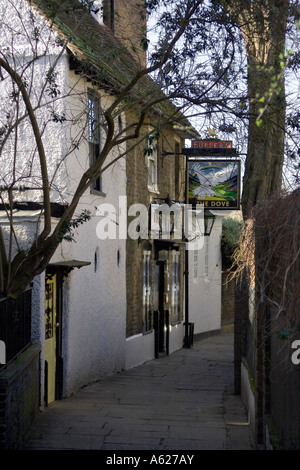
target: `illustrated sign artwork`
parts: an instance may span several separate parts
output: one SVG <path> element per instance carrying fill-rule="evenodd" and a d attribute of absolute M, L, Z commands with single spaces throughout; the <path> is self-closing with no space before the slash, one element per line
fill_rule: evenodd
<path fill-rule="evenodd" d="M 205 208 L 220 209 L 239 209 L 240 201 L 240 161 L 218 160 L 211 161 L 195 160 L 190 160 L 188 164 L 188 204 L 203 204 Z"/>

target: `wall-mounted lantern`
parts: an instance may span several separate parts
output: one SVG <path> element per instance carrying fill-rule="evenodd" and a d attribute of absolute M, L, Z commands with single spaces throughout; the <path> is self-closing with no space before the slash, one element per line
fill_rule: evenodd
<path fill-rule="evenodd" d="M 205 210 L 204 213 L 204 236 L 210 236 L 215 220 L 216 216 L 210 211 L 209 210 Z"/>

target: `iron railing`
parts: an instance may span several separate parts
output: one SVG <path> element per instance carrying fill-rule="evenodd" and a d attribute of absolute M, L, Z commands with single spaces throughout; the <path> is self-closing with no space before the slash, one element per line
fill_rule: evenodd
<path fill-rule="evenodd" d="M 31 312 L 32 292 L 32 288 L 30 287 L 16 299 L 4 298 L 0 299 L 0 341 L 5 344 L 6 354 L 5 362 L 6 364 L 11 361 L 23 350 L 31 343 Z M 5 367 L 5 364 L 0 364 L 0 368 Z"/>

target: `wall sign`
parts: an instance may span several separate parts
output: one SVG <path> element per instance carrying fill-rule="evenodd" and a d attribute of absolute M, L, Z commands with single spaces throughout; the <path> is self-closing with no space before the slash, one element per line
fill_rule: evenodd
<path fill-rule="evenodd" d="M 205 139 L 203 140 L 192 140 L 192 148 L 207 149 L 231 149 L 232 147 L 232 141 L 223 141 L 214 139 L 210 139 L 210 140 Z"/>

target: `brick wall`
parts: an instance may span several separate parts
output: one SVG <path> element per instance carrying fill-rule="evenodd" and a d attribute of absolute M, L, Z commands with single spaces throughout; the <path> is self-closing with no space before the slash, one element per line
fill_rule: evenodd
<path fill-rule="evenodd" d="M 36 415 L 38 411 L 39 403 L 39 361 L 40 347 L 37 345 L 32 345 L 23 352 L 10 364 L 5 368 L 0 371 L 0 449 L 17 450 L 21 448 L 24 437 Z"/>
<path fill-rule="evenodd" d="M 221 326 L 233 325 L 234 321 L 235 297 L 235 279 L 229 281 L 228 274 L 229 276 L 229 271 L 226 270 L 222 272 L 222 289 L 221 320 Z"/>
<path fill-rule="evenodd" d="M 163 152 L 174 152 L 183 147 L 183 141 L 175 140 L 174 133 L 170 128 L 164 127 L 159 140 L 158 159 L 158 194 L 151 193 L 148 189 L 148 176 L 144 153 L 146 138 L 145 133 L 145 141 L 135 148 L 128 154 L 126 162 L 128 183 L 127 184 L 127 199 L 128 207 L 135 203 L 139 203 L 145 205 L 148 209 L 152 201 L 153 202 L 163 203 L 163 199 L 169 195 L 172 200 L 179 200 L 184 201 L 184 156 L 178 155 L 170 155 L 164 156 Z M 127 308 L 127 337 L 137 334 L 142 333 L 143 309 L 143 245 L 146 240 L 133 240 L 128 237 L 127 240 Z M 154 265 L 155 250 L 153 245 L 152 252 L 152 264 Z M 183 277 L 181 281 L 182 299 L 184 290 Z M 128 223 L 136 217 L 128 217 Z M 183 272 L 183 254 L 182 257 L 182 274 Z"/>
<path fill-rule="evenodd" d="M 125 45 L 128 50 L 136 59 L 140 63 L 143 68 L 146 64 L 146 53 L 143 44 L 143 38 L 145 38 L 146 24 L 146 20 L 145 9 L 141 1 L 135 0 L 114 0 L 114 23 L 113 28 L 115 36 Z M 105 3 L 109 4 L 110 0 Z"/>

